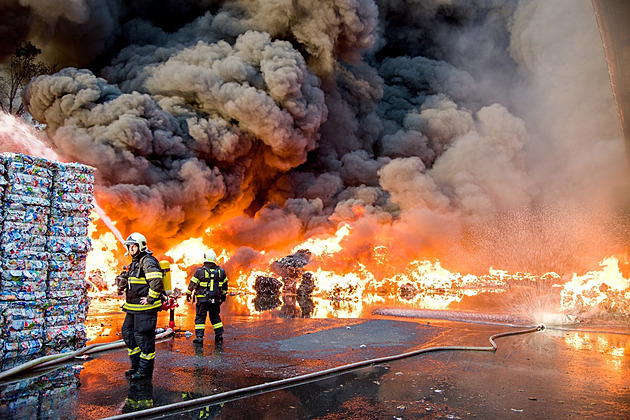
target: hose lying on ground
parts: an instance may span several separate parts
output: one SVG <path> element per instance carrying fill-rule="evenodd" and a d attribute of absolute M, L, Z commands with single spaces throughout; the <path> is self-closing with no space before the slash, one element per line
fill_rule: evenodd
<path fill-rule="evenodd" d="M 497 351 L 497 345 L 493 339 L 514 335 L 543 331 L 545 327 L 543 323 L 534 327 L 523 330 L 500 333 L 492 335 L 489 339 L 491 346 L 444 346 L 425 348 L 400 354 L 362 361 L 293 377 L 229 391 L 199 398 L 151 408 L 110 417 L 104 420 L 147 418 L 153 416 L 160 417 L 166 414 L 204 406 L 228 402 L 248 397 L 307 383 L 340 373 L 404 358 L 430 352 L 454 350 L 461 351 Z"/>
<path fill-rule="evenodd" d="M 99 343 L 90 345 L 69 353 L 63 353 L 44 356 L 30 361 L 3 372 L 0 372 L 0 383 L 4 382 L 9 378 L 27 370 L 45 368 L 70 360 L 82 355 L 105 351 L 121 347 L 125 347 L 125 342 L 121 339 L 114 342 L 106 343 Z M 174 333 L 173 330 L 169 328 L 163 332 L 156 335 L 156 340 L 163 339 Z"/>

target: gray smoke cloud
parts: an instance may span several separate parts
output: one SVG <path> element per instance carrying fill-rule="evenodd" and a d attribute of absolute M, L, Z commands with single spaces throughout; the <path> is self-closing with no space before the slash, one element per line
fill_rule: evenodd
<path fill-rule="evenodd" d="M 620 244 L 610 227 L 627 189 L 627 171 L 621 134 L 593 8 L 589 1 L 432 1 L 414 2 L 387 0 L 265 1 L 186 1 L 177 8 L 166 2 L 94 1 L 60 2 L 53 12 L 42 0 L 15 0 L 4 7 L 26 24 L 13 40 L 30 38 L 44 42 L 38 47 L 65 67 L 59 73 L 34 79 L 23 94 L 30 113 L 47 128 L 51 144 L 62 157 L 97 167 L 97 199 L 124 232 L 145 231 L 156 249 L 211 230 L 211 239 L 254 259 L 250 250 L 287 249 L 308 236 L 333 230 L 342 222 L 354 223 L 353 240 L 343 248 L 350 258 L 371 258 L 374 244 L 388 247 L 392 266 L 427 255 L 469 268 L 503 263 L 513 269 L 548 270 L 561 258 L 572 268 L 593 263 L 591 252 Z M 580 236 L 568 224 L 550 222 L 577 214 L 591 234 Z"/>

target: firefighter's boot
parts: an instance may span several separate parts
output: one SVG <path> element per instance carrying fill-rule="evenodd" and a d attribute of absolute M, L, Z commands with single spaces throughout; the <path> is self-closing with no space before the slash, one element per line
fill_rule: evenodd
<path fill-rule="evenodd" d="M 138 353 L 131 355 L 130 354 L 131 368 L 125 372 L 125 376 L 129 377 L 133 375 L 137 372 L 139 368 L 140 359 L 140 355 L 141 354 Z"/>
<path fill-rule="evenodd" d="M 140 360 L 139 367 L 137 372 L 131 376 L 131 381 L 136 381 L 148 379 L 151 379 L 152 377 L 154 365 L 154 359 L 149 360 L 141 358 Z"/>
<path fill-rule="evenodd" d="M 215 330 L 215 343 L 219 343 L 223 342 L 223 334 L 224 330 L 223 327 L 221 327 Z"/>
<path fill-rule="evenodd" d="M 193 343 L 198 344 L 203 344 L 204 332 L 205 331 L 196 331 L 196 337 L 197 338 L 193 339 Z"/>

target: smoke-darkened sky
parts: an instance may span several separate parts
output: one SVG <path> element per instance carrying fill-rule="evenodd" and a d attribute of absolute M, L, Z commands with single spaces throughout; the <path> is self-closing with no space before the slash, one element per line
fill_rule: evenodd
<path fill-rule="evenodd" d="M 623 201 L 628 177 L 621 132 L 592 3 L 587 0 L 471 1 L 457 0 L 405 1 L 386 0 L 238 1 L 4 0 L 0 8 L 0 58 L 6 58 L 20 43 L 30 40 L 43 50 L 42 59 L 58 65 L 59 73 L 37 78 L 25 89 L 24 100 L 35 119 L 46 125 L 51 144 L 59 155 L 97 168 L 97 200 L 125 234 L 140 230 L 160 249 L 215 227 L 206 242 L 262 250 L 290 246 L 311 235 L 335 229 L 341 221 L 354 223 L 354 240 L 346 246 L 351 258 L 361 258 L 376 244 L 383 244 L 402 261 L 426 255 L 457 259 L 467 252 L 476 262 L 513 264 L 517 268 L 542 268 L 562 258 L 578 261 L 592 249 L 612 244 L 608 229 Z"/>

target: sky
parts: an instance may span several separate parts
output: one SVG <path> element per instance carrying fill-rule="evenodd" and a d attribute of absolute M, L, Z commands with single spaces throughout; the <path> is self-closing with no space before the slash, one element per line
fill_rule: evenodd
<path fill-rule="evenodd" d="M 22 94 L 29 113 L 46 128 L 47 140 L 59 157 L 96 167 L 96 199 L 125 236 L 136 230 L 146 235 L 153 248 L 163 251 L 189 237 L 203 237 L 206 245 L 226 247 L 244 264 L 266 250 L 287 250 L 309 237 L 334 232 L 344 224 L 352 225 L 352 235 L 343 246 L 346 260 L 370 261 L 378 247 L 386 247 L 392 265 L 423 258 L 437 258 L 457 269 L 473 271 L 493 267 L 540 272 L 590 269 L 600 258 L 627 248 L 624 219 L 627 212 L 628 170 L 623 141 L 593 6 L 589 0 L 525 1 L 407 0 L 242 1 L 2 0 L 0 7 L 0 60 L 6 60 L 19 44 L 29 40 L 42 49 L 41 60 L 57 64 L 59 72 L 34 79 Z"/>

